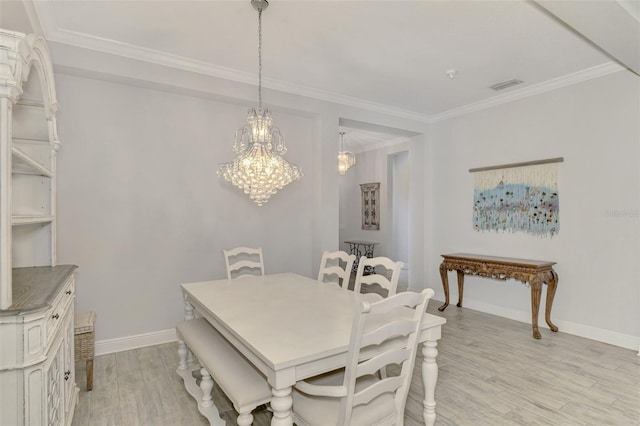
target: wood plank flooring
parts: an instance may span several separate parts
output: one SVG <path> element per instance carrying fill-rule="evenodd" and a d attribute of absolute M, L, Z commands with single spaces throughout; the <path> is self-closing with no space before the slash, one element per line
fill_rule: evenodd
<path fill-rule="evenodd" d="M 562 333 L 554 333 L 542 328 L 543 340 L 532 339 L 530 325 L 451 305 L 441 314 L 436 309 L 442 302 L 431 301 L 428 311 L 447 318 L 438 347 L 439 378 L 436 393 L 437 425 L 614 425 L 618 426 L 640 425 L 640 357 L 633 351 Z M 74 426 L 112 425 L 187 426 L 208 424 L 198 412 L 195 401 L 185 392 L 181 379 L 175 372 L 177 364 L 177 343 L 171 343 L 96 357 L 94 367 L 94 386 L 91 392 L 86 391 L 84 363 L 77 363 L 76 374 L 81 391 L 73 422 Z M 407 426 L 422 425 L 422 407 L 423 389 L 421 381 L 420 358 L 419 354 L 404 421 Z M 230 403 L 222 393 L 214 389 L 214 399 L 228 426 L 235 425 L 236 414 Z M 256 410 L 254 425 L 269 425 L 270 414 L 265 408 Z"/>

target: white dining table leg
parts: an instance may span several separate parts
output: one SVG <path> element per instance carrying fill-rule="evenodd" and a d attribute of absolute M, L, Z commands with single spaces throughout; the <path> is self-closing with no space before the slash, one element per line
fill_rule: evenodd
<path fill-rule="evenodd" d="M 435 408 L 436 404 L 435 399 L 435 391 L 438 374 L 438 369 L 436 359 L 438 353 L 437 346 L 437 341 L 425 341 L 422 345 L 421 351 L 423 356 L 422 369 L 422 377 L 425 391 L 424 408 L 423 414 L 424 420 L 426 426 L 433 426 L 435 422 L 436 416 Z"/>
<path fill-rule="evenodd" d="M 293 426 L 293 419 L 291 410 L 292 406 L 292 399 L 291 395 L 292 389 L 290 386 L 279 390 L 272 388 L 272 394 L 273 396 L 270 405 L 273 411 L 273 416 L 271 420 L 271 426 Z"/>

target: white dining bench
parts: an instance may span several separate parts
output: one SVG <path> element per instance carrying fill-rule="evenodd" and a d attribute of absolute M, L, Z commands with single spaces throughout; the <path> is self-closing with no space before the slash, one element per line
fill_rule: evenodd
<path fill-rule="evenodd" d="M 214 408 L 211 393 L 214 381 L 228 397 L 239 414 L 237 424 L 241 426 L 251 425 L 253 421 L 252 411 L 257 407 L 270 401 L 272 396 L 271 388 L 264 376 L 213 327 L 203 318 L 197 318 L 177 324 L 176 330 L 180 341 L 178 374 L 182 377 L 189 392 L 197 401 L 199 411 L 209 420 L 210 424 L 215 424 L 220 421 Z M 202 377 L 199 388 L 192 372 L 199 368 Z M 188 364 L 189 350 L 199 360 L 200 364 Z"/>

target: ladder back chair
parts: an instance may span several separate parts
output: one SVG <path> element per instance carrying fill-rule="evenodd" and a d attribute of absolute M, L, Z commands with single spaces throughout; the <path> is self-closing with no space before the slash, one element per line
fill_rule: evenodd
<path fill-rule="evenodd" d="M 294 422 L 299 426 L 352 425 L 402 425 L 407 397 L 413 373 L 420 329 L 428 302 L 434 293 L 432 289 L 425 289 L 421 293 L 404 292 L 373 303 L 361 302 L 360 311 L 354 316 L 346 368 L 299 382 L 295 385 L 292 393 Z M 390 365 L 400 365 L 400 371 L 395 376 L 380 378 L 376 373 Z"/>
<path fill-rule="evenodd" d="M 396 294 L 400 272 L 403 265 L 400 261 L 396 262 L 386 257 L 378 257 L 368 258 L 364 256 L 360 258 L 355 279 L 354 292 L 361 293 L 363 283 L 368 286 L 378 284 L 382 289 L 387 291 L 386 297 L 392 296 Z M 384 297 L 377 293 L 365 293 L 362 298 L 370 302 L 374 302 Z M 376 271 L 371 274 L 365 275 L 367 269 Z"/>
<path fill-rule="evenodd" d="M 230 250 L 223 250 L 226 265 L 227 277 L 229 279 L 235 278 L 246 275 L 264 275 L 264 267 L 262 249 L 259 248 L 238 247 Z"/>
<path fill-rule="evenodd" d="M 351 255 L 343 251 L 336 251 L 332 252 L 326 251 L 323 254 L 320 265 L 318 277 L 318 281 L 334 283 L 347 290 L 349 283 L 353 265 L 357 256 Z"/>

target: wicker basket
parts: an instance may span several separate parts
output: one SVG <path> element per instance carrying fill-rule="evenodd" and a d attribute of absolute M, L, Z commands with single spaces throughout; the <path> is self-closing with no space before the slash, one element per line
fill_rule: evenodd
<path fill-rule="evenodd" d="M 74 342 L 75 348 L 74 352 L 75 361 L 86 361 L 86 368 L 87 390 L 92 390 L 93 384 L 93 361 L 95 350 L 95 340 L 94 336 L 95 312 L 86 312 L 75 315 L 74 328 Z"/>
<path fill-rule="evenodd" d="M 85 361 L 94 358 L 95 348 L 95 341 L 94 334 L 95 312 L 86 312 L 75 315 L 74 334 L 75 356 L 75 361 Z"/>

